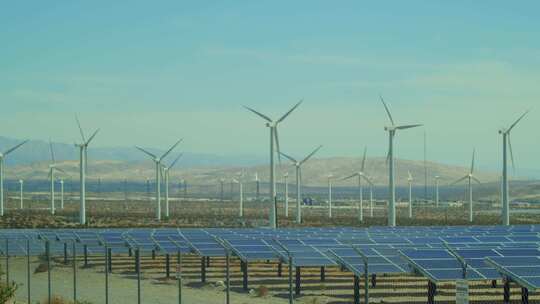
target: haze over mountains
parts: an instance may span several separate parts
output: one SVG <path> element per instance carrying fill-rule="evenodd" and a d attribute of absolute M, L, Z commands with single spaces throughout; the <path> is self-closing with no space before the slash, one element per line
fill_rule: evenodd
<path fill-rule="evenodd" d="M 207 154 L 186 153 L 171 174 L 172 179 L 186 178 L 193 184 L 208 184 L 217 183 L 222 178 L 229 179 L 244 171 L 246 180 L 253 181 L 256 172 L 262 181 L 268 180 L 268 167 L 265 158 L 253 156 L 222 156 Z M 104 180 L 143 180 L 147 178 L 153 179 L 155 173 L 153 164 L 144 154 L 132 147 L 117 147 L 113 148 L 89 148 L 89 178 L 100 178 Z M 9 179 L 20 178 L 31 180 L 41 180 L 47 178 L 50 159 L 49 145 L 46 141 L 32 140 L 8 157 L 6 172 Z M 356 177 L 345 182 L 339 179 L 357 172 L 361 166 L 361 157 L 335 157 L 331 158 L 313 158 L 303 166 L 303 183 L 307 186 L 317 186 L 326 185 L 328 173 L 337 179 L 334 183 L 342 185 L 354 185 L 357 181 Z M 58 166 L 63 169 L 72 177 L 78 177 L 78 150 L 72 145 L 61 143 L 53 143 Z M 417 185 L 424 185 L 424 161 L 404 160 L 398 159 L 396 163 L 396 184 L 407 185 L 407 171 L 411 172 Z M 466 174 L 469 168 L 427 162 L 429 184 L 433 182 L 433 176 L 441 176 L 440 185 L 446 185 Z M 367 159 L 365 173 L 369 175 L 376 185 L 387 185 L 387 168 L 385 158 L 376 157 Z M 278 182 L 282 180 L 282 175 L 288 171 L 290 176 L 289 181 L 294 182 L 295 170 L 287 159 L 282 159 L 279 168 Z M 483 183 L 498 182 L 498 174 L 494 172 L 485 172 L 477 171 L 476 175 Z M 2 151 L 21 141 L 0 136 L 0 147 Z M 164 163 L 170 162 L 181 150 L 181 146 L 177 152 L 173 152 Z M 149 149 L 159 154 L 163 151 Z"/>

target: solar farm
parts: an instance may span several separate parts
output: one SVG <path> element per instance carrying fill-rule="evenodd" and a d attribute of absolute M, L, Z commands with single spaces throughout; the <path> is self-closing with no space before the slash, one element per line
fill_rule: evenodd
<path fill-rule="evenodd" d="M 327 228 L 235 229 L 218 228 L 208 229 L 43 229 L 1 230 L 1 249 L 4 260 L 7 279 L 16 281 L 21 287 L 18 291 L 17 300 L 30 302 L 44 299 L 36 298 L 36 293 L 52 298 L 61 290 L 70 292 L 63 297 L 79 301 L 89 298 L 92 302 L 115 303 L 167 303 L 146 297 L 144 281 L 163 281 L 170 296 L 168 303 L 182 303 L 182 297 L 192 289 L 218 285 L 215 303 L 234 302 L 236 295 L 250 296 L 263 285 L 268 294 L 256 299 L 265 303 L 309 302 L 316 303 L 456 303 L 456 282 L 467 282 L 470 303 L 534 303 L 540 300 L 535 291 L 540 288 L 540 225 L 521 225 L 515 226 Z M 98 276 L 100 289 L 85 292 L 84 271 L 89 271 Z M 38 262 L 47 264 L 47 274 L 37 277 L 30 265 Z M 110 284 L 114 275 L 136 283 L 120 289 L 118 284 Z M 28 268 L 26 274 L 14 277 L 12 264 Z M 62 281 L 55 280 L 54 272 L 62 272 Z M 252 302 L 246 298 L 238 303 Z"/>

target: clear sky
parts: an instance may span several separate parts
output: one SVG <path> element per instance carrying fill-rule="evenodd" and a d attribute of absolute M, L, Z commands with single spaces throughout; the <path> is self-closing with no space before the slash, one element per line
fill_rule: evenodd
<path fill-rule="evenodd" d="M 387 138 L 383 128 L 388 121 L 377 96 L 381 93 L 390 105 L 395 120 L 401 123 L 425 123 L 428 136 L 430 160 L 454 164 L 469 164 L 472 147 L 477 147 L 479 166 L 497 168 L 501 152 L 498 128 L 509 124 L 525 110 L 532 108 L 531 114 L 512 133 L 518 168 L 540 170 L 539 118 L 540 82 L 540 1 L 301 1 L 5 1 L 0 6 L 0 133 L 4 136 L 72 142 L 78 138 L 73 114 L 78 112 L 85 129 L 102 128 L 94 146 L 130 146 L 136 144 L 164 149 L 179 137 L 185 137 L 184 149 L 194 152 L 267 155 L 269 134 L 262 120 L 240 107 L 245 103 L 275 118 L 303 97 L 306 102 L 282 124 L 280 130 L 282 149 L 294 155 L 306 154 L 318 144 L 325 144 L 320 156 L 351 156 L 361 154 L 365 144 L 373 157 L 386 154 Z M 396 144 L 398 158 L 422 159 L 422 128 L 398 133 Z"/>

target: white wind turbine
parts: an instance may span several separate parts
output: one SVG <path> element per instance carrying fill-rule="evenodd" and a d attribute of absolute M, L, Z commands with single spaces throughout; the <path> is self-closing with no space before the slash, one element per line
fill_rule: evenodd
<path fill-rule="evenodd" d="M 74 145 L 79 148 L 80 152 L 80 162 L 79 166 L 80 172 L 80 204 L 79 223 L 82 225 L 86 224 L 86 205 L 85 207 L 86 199 L 86 172 L 88 167 L 87 162 L 87 150 L 88 146 L 93 139 L 99 131 L 99 128 L 92 134 L 87 141 L 85 137 L 81 126 L 78 118 L 76 115 L 76 121 L 81 135 L 82 143 Z"/>
<path fill-rule="evenodd" d="M 332 181 L 334 178 L 335 177 L 331 174 L 330 173 L 327 177 L 328 183 L 328 218 L 332 218 Z"/>
<path fill-rule="evenodd" d="M 21 179 L 19 179 L 20 193 L 20 208 L 22 211 L 23 207 L 23 203 L 24 199 L 23 194 L 24 193 L 23 190 L 24 181 Z"/>
<path fill-rule="evenodd" d="M 472 161 L 470 170 L 468 174 L 452 183 L 451 185 L 454 185 L 462 181 L 467 179 L 468 180 L 469 200 L 469 222 L 473 223 L 473 195 L 472 182 L 473 180 L 479 184 L 481 184 L 480 180 L 477 179 L 473 174 L 474 174 L 475 164 L 475 150 L 473 149 Z"/>
<path fill-rule="evenodd" d="M 65 173 L 65 171 L 57 167 L 52 142 L 49 140 L 50 151 L 51 155 L 51 163 L 49 166 L 49 171 L 48 176 L 50 180 L 50 206 L 51 214 L 54 215 L 55 213 L 55 171 L 59 171 L 63 173 Z"/>
<path fill-rule="evenodd" d="M 292 162 L 296 169 L 296 184 L 297 188 L 296 192 L 297 196 L 296 209 L 296 223 L 302 223 L 301 204 L 302 193 L 301 190 L 302 177 L 301 170 L 301 166 L 306 162 L 316 153 L 317 153 L 320 148 L 322 148 L 322 144 L 313 151 L 301 161 L 298 161 L 292 157 L 284 153 L 279 153 L 287 158 Z"/>
<path fill-rule="evenodd" d="M 288 183 L 288 178 L 289 174 L 287 171 L 284 175 L 283 173 L 284 185 L 285 188 L 284 193 L 284 199 L 285 217 L 288 218 L 289 214 L 289 202 Z"/>
<path fill-rule="evenodd" d="M 63 211 L 64 207 L 64 180 L 62 179 L 60 180 L 61 192 L 61 208 Z"/>
<path fill-rule="evenodd" d="M 395 202 L 395 191 L 394 168 L 394 150 L 393 143 L 395 135 L 397 130 L 402 130 L 422 126 L 422 124 L 402 125 L 396 125 L 393 119 L 388 107 L 380 95 L 380 99 L 385 108 L 386 112 L 391 123 L 391 125 L 384 128 L 389 133 L 389 147 L 387 159 L 389 170 L 389 195 L 390 195 L 388 207 L 388 226 L 392 226 L 392 227 L 396 225 Z"/>
<path fill-rule="evenodd" d="M 168 167 L 162 164 L 162 172 L 165 185 L 165 217 L 168 218 L 170 213 L 169 202 L 169 183 L 170 171 L 181 157 L 184 155 L 181 152 L 178 156 Z"/>
<path fill-rule="evenodd" d="M 439 207 L 439 182 L 440 176 L 435 176 L 435 206 L 438 207 Z"/>
<path fill-rule="evenodd" d="M 161 173 L 160 175 L 161 169 L 161 163 L 164 158 L 183 140 L 179 139 L 169 150 L 167 150 L 164 154 L 159 157 L 155 155 L 140 147 L 136 146 L 136 148 L 151 157 L 152 161 L 154 161 L 155 165 L 156 185 L 156 218 L 159 222 L 161 219 Z"/>
<path fill-rule="evenodd" d="M 29 141 L 27 140 L 26 140 L 21 143 L 9 149 L 2 153 L 0 153 L 0 216 L 4 216 L 4 163 L 5 157 L 27 142 Z"/>
<path fill-rule="evenodd" d="M 244 198 L 243 191 L 243 181 L 244 173 L 242 172 L 237 179 L 234 178 L 232 179 L 233 183 L 237 183 L 239 186 L 239 215 L 241 218 L 244 217 L 244 209 L 243 196 Z"/>
<path fill-rule="evenodd" d="M 502 217 L 503 225 L 510 225 L 510 218 L 509 195 L 509 189 L 507 169 L 507 143 L 509 147 L 512 164 L 512 166 L 515 173 L 515 166 L 510 136 L 511 131 L 529 111 L 527 111 L 519 117 L 508 129 L 503 129 L 499 130 L 499 134 L 503 135 L 503 161 L 502 184 Z"/>
<path fill-rule="evenodd" d="M 408 180 L 407 178 L 409 188 L 408 197 L 409 197 L 408 212 L 408 216 L 411 220 L 413 212 L 412 211 L 412 188 L 413 178 L 409 170 L 408 172 Z"/>
<path fill-rule="evenodd" d="M 364 150 L 364 154 L 363 157 L 360 171 L 353 174 L 342 179 L 342 180 L 346 180 L 354 177 L 358 177 L 359 199 L 359 203 L 357 203 L 356 207 L 358 211 L 358 218 L 360 222 L 363 222 L 363 188 L 362 179 L 366 181 L 368 184 L 373 185 L 372 181 L 370 180 L 364 172 L 365 170 L 365 165 L 367 153 L 367 146 Z"/>
<path fill-rule="evenodd" d="M 248 110 L 259 116 L 267 121 L 266 125 L 270 130 L 270 192 L 270 201 L 271 205 L 269 215 L 270 228 L 277 228 L 277 215 L 276 213 L 277 207 L 276 186 L 275 169 L 274 159 L 276 150 L 279 158 L 280 149 L 279 142 L 278 129 L 278 125 L 299 106 L 303 102 L 301 100 L 282 116 L 278 120 L 274 121 L 267 116 L 251 108 L 243 106 Z"/>

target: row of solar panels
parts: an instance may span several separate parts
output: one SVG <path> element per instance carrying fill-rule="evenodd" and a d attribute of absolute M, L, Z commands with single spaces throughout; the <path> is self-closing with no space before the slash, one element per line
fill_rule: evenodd
<path fill-rule="evenodd" d="M 102 254 L 104 245 L 116 252 L 125 252 L 126 248 L 137 248 L 144 253 L 155 251 L 163 253 L 191 253 L 206 257 L 224 257 L 227 251 L 246 262 L 265 260 L 288 262 L 290 257 L 294 266 L 300 267 L 340 265 L 358 275 L 364 275 L 366 265 L 369 274 L 417 272 L 434 282 L 460 279 L 463 275 L 462 260 L 467 264 L 466 278 L 470 280 L 480 280 L 499 279 L 504 270 L 515 280 L 524 280 L 523 285 L 533 288 L 539 282 L 540 272 L 530 264 L 526 265 L 522 261 L 536 261 L 540 255 L 538 248 L 540 241 L 535 225 L 506 227 L 455 227 L 406 229 L 384 228 L 362 229 L 347 228 L 329 229 L 320 228 L 271 230 L 267 229 L 146 229 L 66 230 L 2 230 L 0 236 L 4 241 L 0 243 L 2 254 L 19 255 L 30 253 L 34 255 L 43 253 L 45 239 L 50 241 L 52 254 L 72 254 L 70 244 L 75 244 L 78 252 L 85 248 L 89 254 Z M 453 251 L 447 250 L 448 245 Z"/>
<path fill-rule="evenodd" d="M 101 230 L 97 229 L 77 230 L 4 230 L 0 232 L 0 238 L 8 239 L 17 245 L 9 247 L 9 254 L 14 255 L 19 254 L 26 239 L 31 239 L 31 254 L 42 251 L 43 243 L 34 241 L 47 239 L 63 243 L 70 242 L 74 240 L 80 245 L 85 244 L 91 252 L 105 245 L 112 248 L 138 247 L 144 251 L 149 250 L 161 249 L 165 251 L 177 251 L 178 246 L 183 252 L 194 251 L 203 255 L 214 255 L 208 250 L 218 245 L 213 237 L 248 239 L 302 239 L 304 244 L 322 246 L 326 244 L 332 246 L 341 244 L 372 245 L 388 244 L 402 247 L 407 245 L 415 247 L 426 245 L 431 248 L 440 248 L 444 242 L 460 247 L 467 246 L 523 245 L 540 242 L 540 236 L 536 231 L 539 226 L 533 225 L 522 226 L 456 227 L 425 227 L 405 228 L 382 228 L 378 227 L 366 229 L 348 228 L 332 228 L 282 229 L 278 230 L 262 229 L 111 229 Z M 0 242 L 0 250 L 6 251 L 5 242 Z M 60 243 L 52 248 L 62 250 Z"/>

